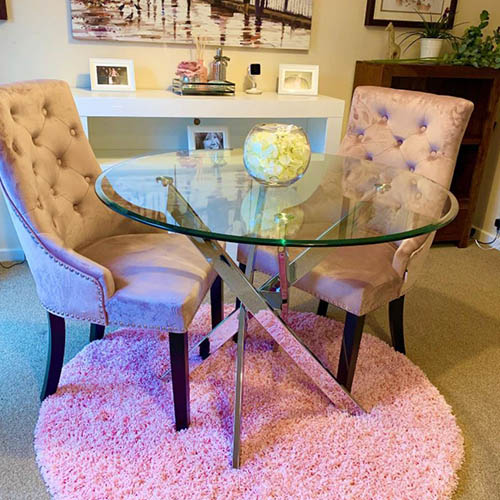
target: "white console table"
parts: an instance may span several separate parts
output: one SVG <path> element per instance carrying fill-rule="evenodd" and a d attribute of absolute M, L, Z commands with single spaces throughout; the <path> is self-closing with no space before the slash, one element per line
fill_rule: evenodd
<path fill-rule="evenodd" d="M 273 121 L 298 124 L 308 133 L 313 151 L 335 153 L 339 147 L 344 111 L 344 100 L 323 96 L 285 96 L 270 92 L 257 96 L 239 93 L 234 96 L 179 96 L 168 91 L 152 90 L 141 90 L 134 92 L 96 92 L 74 88 L 73 95 L 84 127 L 98 158 L 108 164 L 110 158 L 131 151 L 138 154 L 142 152 L 187 149 L 187 126 L 194 124 L 194 119 L 199 119 L 202 125 L 223 125 L 228 127 L 231 147 L 242 147 L 245 136 L 254 124 L 264 121 Z"/>
<path fill-rule="evenodd" d="M 113 164 L 127 157 L 158 151 L 187 149 L 187 127 L 194 124 L 194 119 L 199 119 L 202 126 L 217 125 L 228 127 L 231 147 L 241 147 L 248 132 L 255 124 L 263 122 L 296 123 L 307 131 L 313 152 L 336 153 L 340 142 L 345 104 L 343 100 L 325 96 L 288 96 L 267 92 L 255 97 L 241 92 L 233 96 L 208 97 L 204 96 L 178 96 L 168 91 L 154 90 L 139 90 L 135 92 L 98 92 L 81 89 L 73 89 L 73 94 L 82 124 L 99 161 L 103 165 Z M 0 196 L 0 261 L 19 259 L 23 254 L 14 232 L 4 200 Z"/>

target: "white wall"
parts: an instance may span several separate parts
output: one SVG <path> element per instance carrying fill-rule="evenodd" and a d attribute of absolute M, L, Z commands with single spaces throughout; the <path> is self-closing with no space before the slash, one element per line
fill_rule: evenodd
<path fill-rule="evenodd" d="M 78 41 L 71 38 L 69 0 L 6 0 L 10 20 L 0 23 L 0 83 L 39 78 L 57 78 L 66 80 L 73 86 L 88 86 L 88 57 L 105 57 L 132 58 L 135 63 L 137 88 L 167 88 L 179 61 L 190 58 L 190 49 L 184 46 L 137 43 Z M 386 35 L 383 28 L 365 28 L 364 20 L 366 2 L 361 0 L 314 0 L 313 26 L 310 52 L 244 49 L 226 49 L 226 53 L 231 59 L 227 76 L 241 89 L 248 64 L 259 61 L 264 69 L 260 83 L 264 90 L 275 90 L 279 63 L 320 64 L 320 93 L 350 100 L 355 60 L 384 58 L 386 50 Z M 500 217 L 500 174 L 498 149 L 489 156 L 488 176 L 497 184 L 493 190 L 483 186 L 483 200 L 475 222 L 490 231 L 495 217 Z M 483 7 L 491 12 L 494 26 L 500 25 L 500 0 L 483 0 L 477 3 L 470 0 L 459 0 L 458 21 L 475 21 Z M 11 228 L 2 216 L 0 222 L 0 257 L 2 248 L 12 248 Z M 208 49 L 206 60 L 212 59 L 213 50 Z M 404 56 L 414 56 L 413 51 Z M 495 141 L 500 141 L 498 132 Z"/>

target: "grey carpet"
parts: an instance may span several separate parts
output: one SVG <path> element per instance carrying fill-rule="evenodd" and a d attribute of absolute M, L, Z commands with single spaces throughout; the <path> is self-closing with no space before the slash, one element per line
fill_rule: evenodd
<path fill-rule="evenodd" d="M 433 248 L 425 271 L 419 282 L 408 294 L 406 310 L 406 332 L 408 356 L 420 366 L 452 406 L 465 435 L 466 445 L 466 459 L 460 474 L 460 484 L 455 499 L 480 500 L 500 500 L 500 394 L 498 390 L 500 367 L 500 252 L 480 250 L 473 245 L 463 250 L 448 245 Z M 46 353 L 46 316 L 37 299 L 35 288 L 26 264 L 7 271 L 0 268 L 0 500 L 48 499 L 45 487 L 39 475 L 33 452 L 33 431 L 39 407 L 38 394 L 42 380 Z M 65 361 L 72 359 L 88 342 L 88 326 L 81 323 L 69 322 Z M 368 315 L 365 330 L 387 340 L 388 323 L 385 309 Z M 293 290 L 292 307 L 301 310 L 316 310 L 316 300 Z M 342 320 L 341 312 L 330 308 L 329 315 Z"/>

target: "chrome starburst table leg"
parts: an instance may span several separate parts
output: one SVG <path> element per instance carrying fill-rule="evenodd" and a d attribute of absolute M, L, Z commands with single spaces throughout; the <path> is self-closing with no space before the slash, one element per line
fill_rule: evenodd
<path fill-rule="evenodd" d="M 254 317 L 302 370 L 306 373 L 332 402 L 339 401 L 339 388 L 349 405 L 357 411 L 365 412 L 348 390 L 338 382 L 335 376 L 303 342 L 284 320 L 288 311 L 288 287 L 292 285 L 324 259 L 325 254 L 318 249 L 307 248 L 288 264 L 287 251 L 284 246 L 278 254 L 281 270 L 258 289 L 252 285 L 253 263 L 255 256 L 255 247 L 253 247 L 250 265 L 247 264 L 247 276 L 242 272 L 220 244 L 216 241 L 202 236 L 188 235 L 192 242 L 224 281 L 241 301 L 236 368 L 236 385 L 233 457 L 233 465 L 236 469 L 240 464 L 241 436 L 241 409 L 243 397 L 243 378 L 244 344 L 248 312 Z M 194 228 L 205 234 L 210 232 L 201 219 L 173 185 L 170 178 L 158 178 L 168 189 L 167 211 L 178 223 Z M 215 336 L 218 340 L 213 347 L 219 347 L 233 336 L 235 329 L 220 327 L 231 318 L 227 318 L 208 337 Z M 318 240 L 337 230 L 334 224 L 330 229 L 319 235 Z M 278 282 L 280 286 L 280 293 L 275 292 Z M 281 309 L 281 314 L 276 314 L 276 309 Z M 237 319 L 234 312 L 231 320 Z"/>
<path fill-rule="evenodd" d="M 248 313 L 245 305 L 242 303 L 239 314 L 239 325 L 237 339 L 236 374 L 235 381 L 235 395 L 234 408 L 233 431 L 232 466 L 235 468 L 240 468 L 241 450 L 241 431 L 242 413 L 243 391 L 244 367 L 244 358 L 245 340 L 248 323 Z M 253 284 L 255 254 L 256 250 L 255 246 L 252 246 L 249 253 L 245 275 L 249 282 Z"/>

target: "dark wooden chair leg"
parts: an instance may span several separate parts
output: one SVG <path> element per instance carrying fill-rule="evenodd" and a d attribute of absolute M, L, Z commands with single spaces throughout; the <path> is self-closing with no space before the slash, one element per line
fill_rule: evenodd
<path fill-rule="evenodd" d="M 188 346 L 188 339 L 187 334 L 169 333 L 169 340 L 171 364 L 171 372 L 175 419 L 176 431 L 189 428 L 190 423 L 190 406 L 189 383 Z"/>
<path fill-rule="evenodd" d="M 65 319 L 48 312 L 48 350 L 45 377 L 40 397 L 41 401 L 50 395 L 54 394 L 57 390 L 63 364 L 65 347 Z"/>
<path fill-rule="evenodd" d="M 321 300 L 320 301 L 318 306 L 317 315 L 322 316 L 327 316 L 328 306 L 329 306 L 328 302 Z"/>
<path fill-rule="evenodd" d="M 213 329 L 223 320 L 224 316 L 223 284 L 223 282 L 219 275 L 217 277 L 212 285 L 210 290 L 211 312 L 211 324 Z M 199 346 L 199 354 L 202 359 L 206 359 L 210 354 L 210 343 L 209 339 L 205 339 Z"/>
<path fill-rule="evenodd" d="M 90 336 L 89 338 L 90 342 L 94 342 L 93 341 L 102 339 L 104 337 L 105 327 L 105 326 L 92 323 L 91 322 L 90 331 Z"/>
<path fill-rule="evenodd" d="M 357 316 L 348 312 L 347 311 L 338 368 L 337 377 L 338 382 L 343 385 L 346 389 L 350 391 L 352 386 L 357 360 L 365 320 L 365 316 Z"/>
<path fill-rule="evenodd" d="M 393 346 L 396 351 L 406 354 L 404 335 L 404 300 L 405 296 L 404 295 L 394 300 L 389 303 L 389 322 L 392 341 Z"/>

